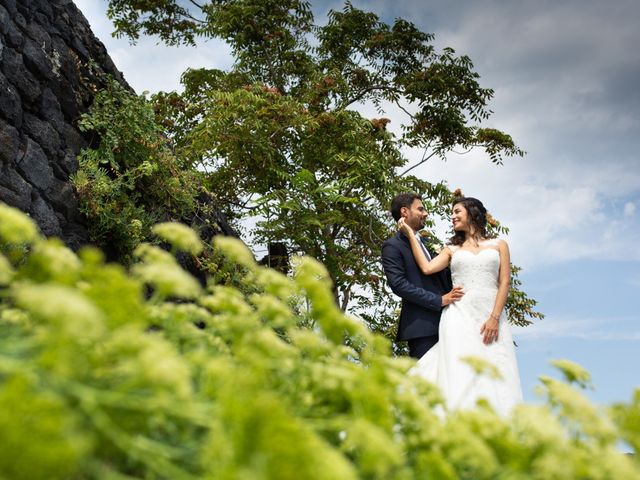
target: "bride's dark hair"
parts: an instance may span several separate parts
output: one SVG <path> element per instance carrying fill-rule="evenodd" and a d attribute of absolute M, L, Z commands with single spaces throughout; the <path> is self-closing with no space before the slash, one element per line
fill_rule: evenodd
<path fill-rule="evenodd" d="M 456 205 L 460 204 L 465 208 L 468 213 L 470 223 L 474 230 L 475 235 L 479 238 L 488 238 L 489 236 L 487 229 L 487 211 L 481 201 L 472 197 L 456 197 L 452 203 L 452 208 Z M 459 246 L 463 244 L 465 240 L 465 232 L 461 231 L 454 231 L 454 236 L 449 239 L 450 243 L 453 245 Z"/>

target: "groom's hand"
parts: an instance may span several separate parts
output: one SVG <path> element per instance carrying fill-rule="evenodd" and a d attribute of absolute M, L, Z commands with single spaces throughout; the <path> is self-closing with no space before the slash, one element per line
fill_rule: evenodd
<path fill-rule="evenodd" d="M 450 292 L 442 296 L 442 306 L 446 306 L 459 300 L 463 297 L 464 293 L 462 287 L 458 286 L 453 288 Z"/>

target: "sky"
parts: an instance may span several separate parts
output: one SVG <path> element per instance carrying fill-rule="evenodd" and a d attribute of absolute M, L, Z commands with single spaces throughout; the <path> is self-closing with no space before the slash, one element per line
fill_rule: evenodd
<path fill-rule="evenodd" d="M 548 363 L 552 359 L 567 358 L 590 370 L 594 387 L 585 393 L 596 403 L 605 404 L 631 400 L 634 389 L 640 388 L 640 111 L 640 3 L 636 0 L 525 0 L 514 2 L 503 0 L 351 0 L 354 6 L 377 13 L 386 23 L 400 17 L 435 35 L 436 48 L 453 47 L 458 55 L 469 55 L 481 77 L 480 84 L 496 91 L 490 105 L 494 113 L 485 125 L 507 131 L 527 154 L 524 158 L 507 158 L 501 166 L 492 164 L 482 151 L 449 155 L 446 161 L 432 160 L 413 172 L 428 181 L 446 180 L 451 188 L 461 188 L 465 195 L 480 198 L 491 213 L 510 229 L 507 239 L 513 262 L 523 268 L 520 275 L 525 291 L 539 302 L 538 308 L 547 317 L 531 326 L 514 330 L 525 401 L 538 402 L 535 388 L 539 374 L 558 376 Z M 218 40 L 203 42 L 196 47 L 165 47 L 152 38 L 142 38 L 134 47 L 124 39 L 113 39 L 104 0 L 74 0 L 128 82 L 138 93 L 180 90 L 179 77 L 187 67 L 228 69 L 233 61 L 228 47 Z M 312 1 L 317 22 L 322 23 L 329 9 L 342 9 L 344 2 Z M 389 110 L 390 128 L 401 123 L 400 113 Z M 421 152 L 407 151 L 408 158 L 418 159 Z M 438 231 L 442 233 L 449 227 L 440 221 Z"/>

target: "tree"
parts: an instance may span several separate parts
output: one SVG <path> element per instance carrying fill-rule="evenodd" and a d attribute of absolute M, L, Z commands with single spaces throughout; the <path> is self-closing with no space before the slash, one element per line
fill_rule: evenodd
<path fill-rule="evenodd" d="M 165 127 L 182 162 L 205 173 L 205 184 L 234 218 L 259 218 L 253 234 L 258 242 L 284 242 L 291 252 L 311 255 L 326 265 L 333 282 L 335 299 L 342 309 L 364 317 L 373 328 L 391 333 L 395 304 L 385 286 L 379 260 L 380 243 L 392 233 L 393 225 L 387 213 L 389 201 L 398 191 L 420 191 L 430 212 L 444 216 L 453 197 L 446 183 L 421 179 L 409 174 L 416 166 L 434 158 L 443 158 L 455 148 L 483 148 L 493 163 L 500 164 L 505 157 L 523 154 L 508 134 L 482 125 L 490 116 L 488 105 L 494 91 L 481 87 L 470 59 L 447 48 L 437 53 L 431 43 L 433 37 L 400 18 L 391 25 L 347 2 L 342 11 L 330 11 L 326 25 L 315 25 L 310 3 L 297 0 L 219 0 L 207 2 L 164 0 L 110 0 L 108 12 L 116 27 L 115 34 L 136 41 L 141 34 L 155 35 L 168 44 L 196 45 L 198 39 L 221 38 L 231 46 L 236 62 L 230 70 L 188 70 L 182 77 L 184 92 L 159 93 L 152 98 L 159 120 Z M 521 292 L 520 312 L 510 317 L 523 324 L 540 315 L 532 309 L 536 303 Z M 392 132 L 384 115 L 391 105 L 406 114 L 400 128 Z M 368 103 L 377 107 L 381 118 L 366 119 L 357 109 Z M 404 153 L 409 146 L 425 151 L 420 161 L 410 164 Z"/>

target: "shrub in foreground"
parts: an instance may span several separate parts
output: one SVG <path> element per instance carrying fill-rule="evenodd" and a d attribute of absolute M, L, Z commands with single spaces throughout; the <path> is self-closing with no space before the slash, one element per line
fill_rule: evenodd
<path fill-rule="evenodd" d="M 441 399 L 434 386 L 405 374 L 413 361 L 390 356 L 388 342 L 336 308 L 324 267 L 309 259 L 301 259 L 292 278 L 256 265 L 246 247 L 234 240 L 220 237 L 214 245 L 243 276 L 238 289 L 213 283 L 204 288 L 180 268 L 170 253 L 146 244 L 136 250 L 138 260 L 128 272 L 121 265 L 105 264 L 100 252 L 89 248 L 76 255 L 56 240 L 41 238 L 31 220 L 15 210 L 0 204 L 0 478 L 23 479 L 155 478 L 160 479 L 387 479 L 444 478 L 493 479 L 640 478 L 640 389 L 631 402 L 606 409 L 597 408 L 571 385 L 588 382 L 588 374 L 569 361 L 556 362 L 566 379 L 541 378 L 546 404 L 518 406 L 510 419 L 501 419 L 485 404 L 472 411 L 436 415 Z M 165 225 L 155 231 L 177 249 L 200 250 L 190 233 Z M 632 457 L 619 452 L 621 440 L 636 453 Z"/>

